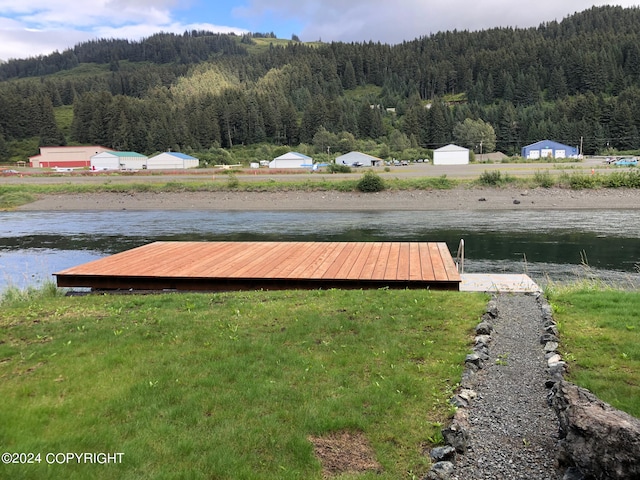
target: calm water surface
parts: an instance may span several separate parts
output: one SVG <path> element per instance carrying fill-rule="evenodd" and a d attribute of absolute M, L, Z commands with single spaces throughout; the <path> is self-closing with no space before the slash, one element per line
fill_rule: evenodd
<path fill-rule="evenodd" d="M 422 211 L 346 212 L 240 212 L 185 211 L 54 212 L 0 212 L 0 290 L 8 285 L 23 287 L 54 278 L 51 274 L 62 269 L 158 240 L 309 241 L 445 241 L 455 256 L 460 239 L 465 239 L 465 272 L 526 273 L 539 282 L 596 276 L 611 281 L 640 285 L 640 215 L 634 210 L 590 211 L 555 211 L 522 211 L 426 212 Z"/>

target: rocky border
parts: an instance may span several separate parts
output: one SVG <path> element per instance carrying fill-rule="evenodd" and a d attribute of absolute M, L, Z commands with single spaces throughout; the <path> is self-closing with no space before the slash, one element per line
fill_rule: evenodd
<path fill-rule="evenodd" d="M 450 401 L 457 409 L 450 424 L 442 430 L 442 433 L 446 446 L 433 448 L 430 453 L 430 458 L 433 463 L 424 480 L 447 480 L 454 471 L 454 463 L 457 454 L 464 454 L 468 448 L 470 436 L 470 426 L 467 409 L 476 396 L 476 392 L 472 388 L 472 379 L 477 371 L 483 368 L 485 363 L 489 358 L 489 347 L 493 330 L 492 322 L 498 315 L 497 303 L 495 298 L 489 301 L 480 323 L 475 328 L 475 334 L 473 352 L 466 356 L 464 369 L 459 388 Z"/>
<path fill-rule="evenodd" d="M 549 391 L 547 401 L 556 413 L 559 423 L 559 442 L 557 455 L 558 465 L 565 470 L 563 480 L 611 479 L 616 480 L 640 479 L 640 420 L 603 402 L 590 392 L 563 380 L 568 367 L 559 352 L 560 339 L 557 325 L 553 317 L 552 309 L 545 297 L 537 292 L 536 297 L 541 309 L 543 334 L 539 338 L 545 353 L 549 377 L 545 384 Z M 481 369 L 489 358 L 489 348 L 493 329 L 492 322 L 498 315 L 497 303 L 494 297 L 488 304 L 480 323 L 476 326 L 473 352 L 466 357 L 460 387 L 450 402 L 457 408 L 451 423 L 441 431 L 446 445 L 432 449 L 430 455 L 433 465 L 423 480 L 446 480 L 453 474 L 456 455 L 467 452 L 470 435 L 470 426 L 467 409 L 476 396 L 471 380 L 476 372 Z"/>

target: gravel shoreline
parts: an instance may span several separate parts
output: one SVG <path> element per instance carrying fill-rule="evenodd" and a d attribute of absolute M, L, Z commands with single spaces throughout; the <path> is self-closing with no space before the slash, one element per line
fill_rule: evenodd
<path fill-rule="evenodd" d="M 501 294 L 496 297 L 498 315 L 492 322 L 494 329 L 489 347 L 489 359 L 484 363 L 484 367 L 472 376 L 470 383 L 477 394 L 467 410 L 470 424 L 470 448 L 466 453 L 457 456 L 454 473 L 451 478 L 458 480 L 519 480 L 554 480 L 563 478 L 556 465 L 556 446 L 559 430 L 558 421 L 554 411 L 547 405 L 545 381 L 549 379 L 543 348 L 539 341 L 543 328 L 541 308 L 535 296 L 524 294 Z"/>
<path fill-rule="evenodd" d="M 640 209 L 640 189 L 601 189 L 575 190 L 559 188 L 536 188 L 532 189 L 479 187 L 458 187 L 444 190 L 412 190 L 369 193 L 327 191 L 297 191 L 253 192 L 231 191 L 203 192 L 135 192 L 115 193 L 101 192 L 40 195 L 34 202 L 15 208 L 20 211 L 71 211 L 158 210 L 252 211 L 339 211 L 360 210 L 373 211 L 412 210 L 416 211 L 443 210 L 514 210 L 631 209 Z"/>

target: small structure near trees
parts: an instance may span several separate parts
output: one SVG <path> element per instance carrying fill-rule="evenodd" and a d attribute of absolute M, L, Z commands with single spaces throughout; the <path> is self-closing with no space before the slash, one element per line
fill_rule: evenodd
<path fill-rule="evenodd" d="M 433 151 L 433 165 L 463 165 L 469 163 L 470 152 L 469 149 L 452 144 L 450 144 Z"/>

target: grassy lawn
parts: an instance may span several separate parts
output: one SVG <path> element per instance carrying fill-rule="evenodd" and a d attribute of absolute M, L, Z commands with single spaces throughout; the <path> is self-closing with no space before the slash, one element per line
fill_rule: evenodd
<path fill-rule="evenodd" d="M 550 294 L 550 300 L 554 308 L 554 316 L 559 324 L 564 359 L 569 361 L 570 370 L 567 379 L 590 390 L 607 403 L 640 418 L 640 292 L 583 287 L 578 289 L 574 287 Z"/>
<path fill-rule="evenodd" d="M 41 463 L 26 465 L 0 465 L 0 478 L 59 478 L 320 479 L 323 475 L 310 438 L 340 432 L 360 434 L 370 445 L 383 473 L 367 472 L 356 478 L 393 479 L 423 477 L 430 464 L 424 450 L 440 439 L 440 426 L 452 413 L 448 401 L 460 377 L 473 332 L 489 298 L 480 294 L 410 290 L 341 291 L 331 290 L 198 294 L 181 294 L 66 297 L 44 295 L 6 294 L 0 308 L 0 444 L 3 452 L 41 452 Z M 122 463 L 115 465 L 77 464 L 48 464 L 45 455 L 50 452 L 123 452 Z"/>

